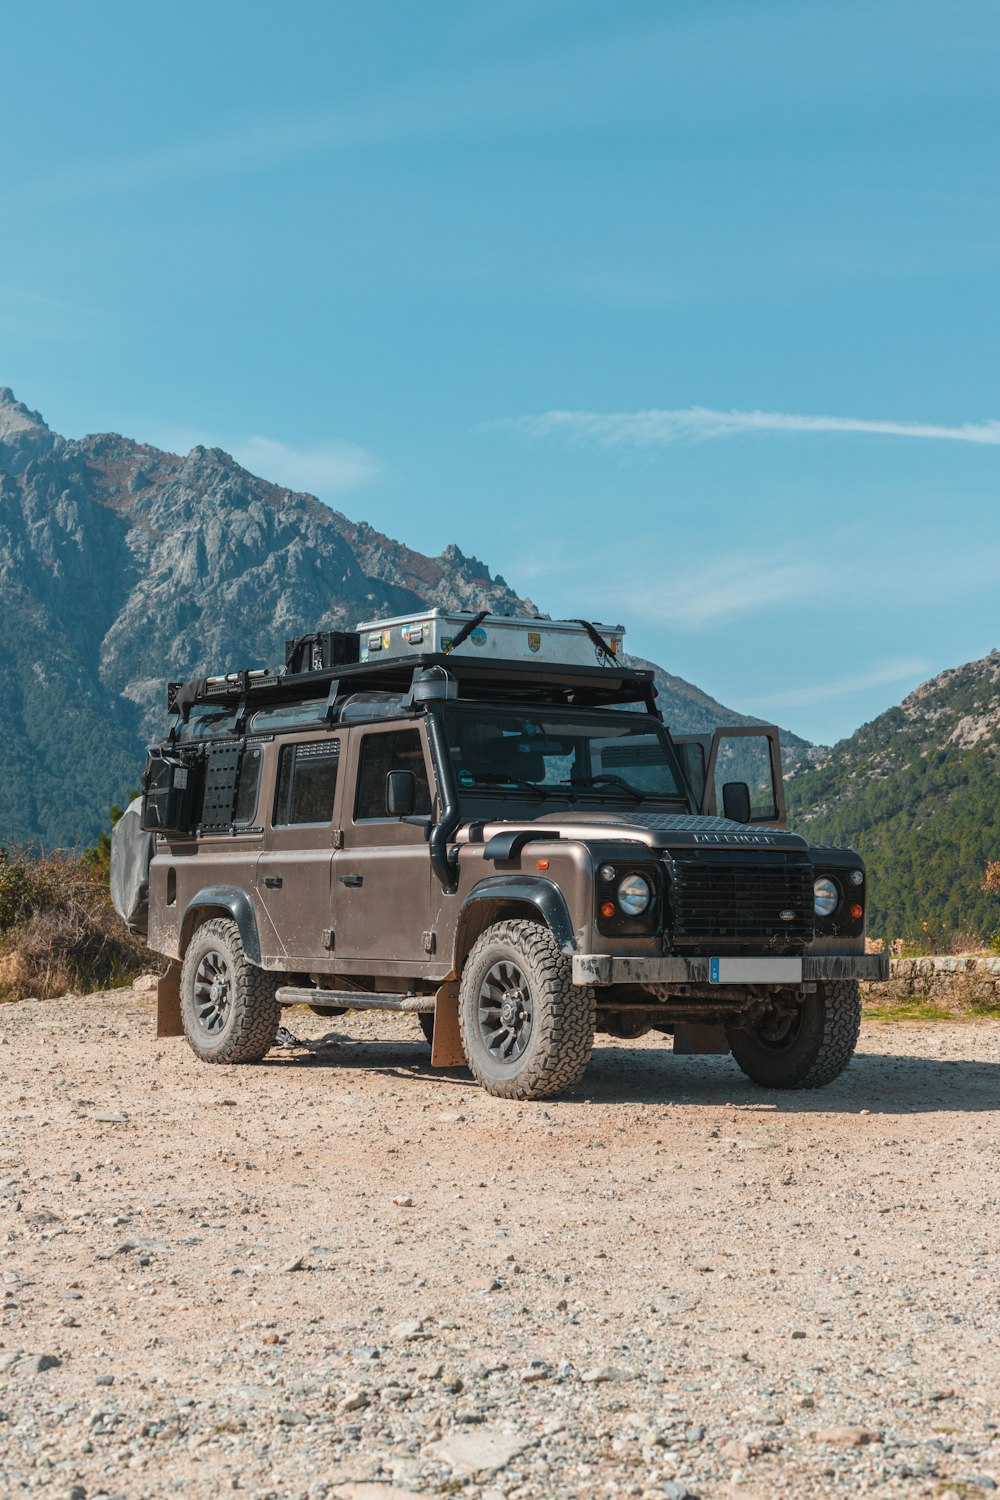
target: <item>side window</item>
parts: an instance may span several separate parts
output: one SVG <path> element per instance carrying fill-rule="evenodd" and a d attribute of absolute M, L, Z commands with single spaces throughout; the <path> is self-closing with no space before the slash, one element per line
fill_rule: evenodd
<path fill-rule="evenodd" d="M 367 735 L 362 742 L 355 815 L 355 820 L 386 818 L 386 778 L 389 770 L 407 770 L 413 772 L 416 780 L 415 815 L 425 815 L 431 812 L 431 798 L 419 734 L 415 729 L 397 732 Z"/>
<path fill-rule="evenodd" d="M 263 760 L 263 747 L 259 746 L 245 746 L 240 764 L 233 817 L 233 823 L 237 826 L 247 826 L 253 822 L 257 804 Z"/>
<path fill-rule="evenodd" d="M 704 746 L 700 743 L 693 740 L 675 745 L 685 773 L 694 793 L 697 805 L 701 804 L 704 794 L 707 775 Z"/>
<path fill-rule="evenodd" d="M 274 826 L 327 823 L 332 820 L 340 746 L 339 739 L 284 745 L 280 751 L 277 793 L 275 803 Z"/>
<path fill-rule="evenodd" d="M 774 817 L 776 813 L 770 754 L 770 743 L 765 735 L 721 737 L 715 769 L 715 790 L 717 811 L 721 814 L 723 806 L 723 788 L 726 782 L 745 782 L 749 787 L 751 803 L 751 818 L 755 820 Z"/>

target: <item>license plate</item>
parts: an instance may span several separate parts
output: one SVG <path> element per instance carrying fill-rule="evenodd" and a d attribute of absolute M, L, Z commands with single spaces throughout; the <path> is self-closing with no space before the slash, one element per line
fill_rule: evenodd
<path fill-rule="evenodd" d="M 757 958 L 723 957 L 709 959 L 709 980 L 710 984 L 745 983 L 778 984 L 796 984 L 802 982 L 802 958 Z"/>

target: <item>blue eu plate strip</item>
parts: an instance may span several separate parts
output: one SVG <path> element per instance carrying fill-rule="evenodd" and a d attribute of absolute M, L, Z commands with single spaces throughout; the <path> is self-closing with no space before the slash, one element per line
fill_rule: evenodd
<path fill-rule="evenodd" d="M 719 958 L 710 958 L 709 967 L 709 982 L 713 984 L 719 983 L 719 976 L 720 962 Z"/>

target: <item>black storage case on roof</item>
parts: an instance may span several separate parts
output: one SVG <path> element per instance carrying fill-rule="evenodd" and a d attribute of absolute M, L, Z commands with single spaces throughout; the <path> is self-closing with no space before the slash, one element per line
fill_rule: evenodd
<path fill-rule="evenodd" d="M 337 667 L 359 664 L 360 640 L 358 633 L 333 630 L 313 633 L 285 641 L 286 669 L 287 673 L 304 673 L 331 670 Z"/>

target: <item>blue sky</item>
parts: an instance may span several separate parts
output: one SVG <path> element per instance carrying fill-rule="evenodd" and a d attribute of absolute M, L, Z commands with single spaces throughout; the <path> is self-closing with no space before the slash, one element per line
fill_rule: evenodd
<path fill-rule="evenodd" d="M 265 476 L 304 489 L 428 553 L 456 540 L 551 613 L 625 622 L 631 646 L 731 704 L 830 743 L 888 706 L 925 677 L 1000 646 L 1000 535 L 996 524 L 1000 443 L 1000 12 L 992 2 L 592 3 L 558 0 L 284 3 L 34 4 L 5 11 L 0 192 L 0 380 L 69 436 L 110 429 L 175 448 L 218 442 Z"/>

